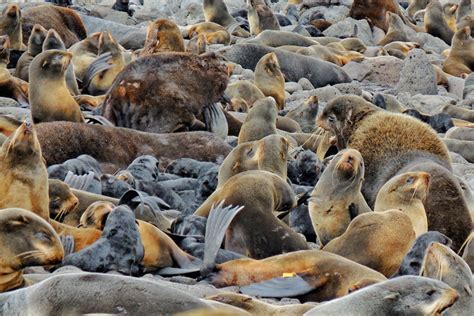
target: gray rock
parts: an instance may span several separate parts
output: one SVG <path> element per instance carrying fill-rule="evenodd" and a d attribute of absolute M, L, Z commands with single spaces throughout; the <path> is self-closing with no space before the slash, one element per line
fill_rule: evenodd
<path fill-rule="evenodd" d="M 404 61 L 404 65 L 400 74 L 400 79 L 396 89 L 400 92 L 406 92 L 412 95 L 418 94 L 433 95 L 437 94 L 436 74 L 434 69 L 427 57 L 425 52 L 421 49 L 413 49 L 408 55 L 408 56 Z"/>
<path fill-rule="evenodd" d="M 298 83 L 302 88 L 304 90 L 313 90 L 314 88 L 314 87 L 310 81 L 306 78 L 301 78 L 298 82 Z"/>
<path fill-rule="evenodd" d="M 412 96 L 408 93 L 399 93 L 397 96 L 398 101 L 406 106 L 406 107 L 415 109 L 422 112 L 432 115 L 440 112 L 443 106 L 444 106 L 448 103 L 456 104 L 457 100 L 453 98 L 445 96 L 435 95 L 423 95 L 419 94 Z"/>
<path fill-rule="evenodd" d="M 449 48 L 450 46 L 445 43 L 444 41 L 437 37 L 435 37 L 430 34 L 422 32 L 418 32 L 420 33 L 415 33 L 415 35 L 408 38 L 412 41 L 418 42 L 425 51 L 433 51 L 439 54 L 440 54 L 445 50 Z"/>
<path fill-rule="evenodd" d="M 114 10 L 110 7 L 103 6 L 97 5 L 92 5 L 87 8 L 90 9 L 90 14 L 91 16 L 100 18 L 122 24 L 127 25 L 135 25 L 136 21 L 134 19 L 130 18 L 128 14 L 125 12 L 118 11 Z"/>
<path fill-rule="evenodd" d="M 362 93 L 362 90 L 359 83 L 355 82 L 347 83 L 343 83 L 334 85 L 334 87 L 340 91 L 342 95 L 343 94 L 350 94 L 359 95 L 359 97 Z"/>
<path fill-rule="evenodd" d="M 354 35 L 354 26 L 357 25 L 358 29 L 357 37 L 363 41 L 367 45 L 371 45 L 375 44 L 373 40 L 372 32 L 367 20 L 356 20 L 349 17 L 345 19 L 334 24 L 325 30 L 323 33 L 326 36 L 341 37 L 345 36 L 350 37 Z"/>
<path fill-rule="evenodd" d="M 351 62 L 342 67 L 351 78 L 360 82 L 363 81 L 368 81 L 383 85 L 396 86 L 399 80 L 401 70 L 403 65 L 403 61 L 393 56 L 380 56 L 365 60 L 360 63 Z"/>
<path fill-rule="evenodd" d="M 303 90 L 303 88 L 298 83 L 294 82 L 289 82 L 285 83 L 285 90 L 289 93 L 291 94 L 297 91 Z"/>
<path fill-rule="evenodd" d="M 295 101 L 301 103 L 305 101 L 309 96 L 317 96 L 320 103 L 321 102 L 327 102 L 331 100 L 337 96 L 341 95 L 339 90 L 332 86 L 323 87 L 311 90 L 305 91 L 298 91 L 294 93 L 289 97 L 285 100 L 289 103 L 288 109 L 292 106 Z"/>

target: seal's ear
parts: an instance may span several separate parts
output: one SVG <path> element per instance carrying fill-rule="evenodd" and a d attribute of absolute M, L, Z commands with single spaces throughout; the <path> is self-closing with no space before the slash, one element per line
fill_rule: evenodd
<path fill-rule="evenodd" d="M 387 295 L 382 299 L 390 301 L 395 301 L 399 299 L 400 298 L 400 294 L 398 293 L 391 293 Z"/>
<path fill-rule="evenodd" d="M 362 279 L 348 288 L 348 293 L 351 293 L 365 287 L 376 283 L 380 281 L 372 279 L 371 279 Z"/>
<path fill-rule="evenodd" d="M 26 216 L 22 215 L 18 215 L 18 216 L 9 220 L 5 225 L 11 227 L 16 227 L 23 226 L 27 225 L 30 221 Z"/>

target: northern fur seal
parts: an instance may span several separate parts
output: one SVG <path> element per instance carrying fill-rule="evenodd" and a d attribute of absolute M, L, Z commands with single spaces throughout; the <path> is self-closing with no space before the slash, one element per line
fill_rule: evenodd
<path fill-rule="evenodd" d="M 452 41 L 452 46 L 448 57 L 444 62 L 442 70 L 445 72 L 454 76 L 461 77 L 461 76 L 470 74 L 474 69 L 474 58 L 472 52 L 474 49 L 474 40 L 471 36 L 471 30 L 469 25 L 458 30 L 454 35 Z"/>
<path fill-rule="evenodd" d="M 1 178 L 0 193 L 0 208 L 13 207 L 20 207 L 26 209 L 35 213 L 45 220 L 49 219 L 48 187 L 47 178 L 48 177 L 46 168 L 42 162 L 42 151 L 36 135 L 36 132 L 31 123 L 25 121 L 3 144 L 0 153 L 0 170 Z"/>
<path fill-rule="evenodd" d="M 64 121 L 83 122 L 84 118 L 77 103 L 72 96 L 66 85 L 66 71 L 70 63 L 72 55 L 66 52 L 57 50 L 47 50 L 36 56 L 31 63 L 29 70 L 30 87 L 29 92 L 29 98 L 31 105 L 31 112 L 34 123 L 54 121 Z"/>
<path fill-rule="evenodd" d="M 61 222 L 63 218 L 72 212 L 77 208 L 79 204 L 79 200 L 72 192 L 67 184 L 59 180 L 55 179 L 48 179 L 49 199 L 49 214 L 50 218 L 54 219 Z"/>
<path fill-rule="evenodd" d="M 339 149 L 346 147 L 357 149 L 362 155 L 367 170 L 362 192 L 369 205 L 374 205 L 377 193 L 383 185 L 395 175 L 407 172 L 427 172 L 431 177 L 430 189 L 424 205 L 427 214 L 429 230 L 437 230 L 452 239 L 454 248 L 458 249 L 470 233 L 472 225 L 464 196 L 458 182 L 451 173 L 450 158 L 446 147 L 431 128 L 415 119 L 401 114 L 395 114 L 379 110 L 375 106 L 359 97 L 355 96 L 340 96 L 329 102 L 322 113 L 317 119 L 318 125 L 330 131 L 336 136 Z"/>
<path fill-rule="evenodd" d="M 15 4 L 8 4 L 3 10 L 0 19 L 0 35 L 8 35 L 10 41 L 11 49 L 16 50 L 24 50 L 27 48 L 23 43 L 23 37 L 21 17 L 21 13 L 19 5 Z"/>
<path fill-rule="evenodd" d="M 458 299 L 457 291 L 442 282 L 427 278 L 415 276 L 404 276 L 375 284 L 359 290 L 344 297 L 319 305 L 313 309 L 304 314 L 305 316 L 318 315 L 341 315 L 347 312 L 348 307 L 350 306 L 351 313 L 358 315 L 374 315 L 379 314 L 390 315 L 394 314 L 411 315 L 440 315 Z"/>
<path fill-rule="evenodd" d="M 31 309 L 37 315 L 67 314 L 72 312 L 77 314 L 98 313 L 116 314 L 126 312 L 146 315 L 155 314 L 172 314 L 197 308 L 205 308 L 211 306 L 203 301 L 181 291 L 171 288 L 167 285 L 147 279 L 141 279 L 118 275 L 91 273 L 66 273 L 53 276 L 41 282 L 27 288 L 7 293 L 0 294 L 0 310 L 7 314 L 18 314 Z M 145 302 L 138 305 L 137 302 Z"/>
<path fill-rule="evenodd" d="M 474 286 L 474 282 L 470 268 L 464 260 L 448 247 L 442 244 L 433 241 L 427 248 L 420 275 L 442 281 L 456 290 L 459 294 L 459 298 L 455 304 L 447 310 L 447 314 L 461 315 L 470 310 L 474 310 L 474 298 L 473 294 Z"/>
<path fill-rule="evenodd" d="M 173 160 L 184 157 L 207 161 L 221 161 L 231 151 L 231 147 L 212 133 L 204 132 L 198 132 L 163 134 L 144 133 L 130 129 L 66 122 L 57 122 L 53 123 L 43 123 L 36 126 L 39 140 L 41 144 L 44 157 L 48 165 L 59 164 L 83 154 L 87 154 L 96 158 L 103 166 L 107 167 L 106 171 L 113 173 L 120 168 L 126 168 L 137 157 L 148 154 L 159 158 L 165 166 Z"/>
<path fill-rule="evenodd" d="M 42 46 L 47 34 L 47 30 L 39 24 L 35 24 L 31 32 L 30 39 L 29 37 L 27 51 L 24 52 L 20 57 L 15 68 L 15 76 L 23 80 L 28 81 L 29 76 L 28 71 L 30 64 L 34 57 L 42 52 Z"/>
<path fill-rule="evenodd" d="M 275 53 L 270 53 L 263 56 L 259 61 L 255 67 L 255 83 L 258 88 L 262 91 L 264 95 L 275 98 L 276 103 L 279 110 L 284 109 L 285 105 L 285 80 L 280 68 L 279 62 Z"/>
<path fill-rule="evenodd" d="M 463 120 L 474 123 L 474 110 L 470 110 L 454 105 L 450 104 L 446 104 L 441 110 L 443 112 L 451 116 L 451 117 Z"/>
<path fill-rule="evenodd" d="M 366 19 L 370 24 L 379 28 L 387 32 L 388 26 L 388 22 L 386 18 L 387 17 L 386 13 L 391 12 L 399 14 L 399 10 L 398 2 L 394 0 L 355 0 L 352 5 L 349 14 L 349 16 L 355 19 Z"/>
<path fill-rule="evenodd" d="M 25 285 L 25 281 L 23 277 L 22 269 L 29 266 L 40 266 L 57 264 L 62 261 L 64 254 L 64 250 L 57 234 L 49 224 L 43 219 L 31 212 L 20 208 L 5 208 L 0 211 L 0 293 L 18 288 Z"/>
<path fill-rule="evenodd" d="M 95 33 L 91 34 L 85 39 L 71 46 L 71 47 L 67 50 L 73 54 L 72 63 L 73 64 L 76 77 L 80 80 L 83 80 L 85 74 L 88 68 L 96 58 L 98 53 L 99 38 L 102 33 L 100 31 Z"/>
<path fill-rule="evenodd" d="M 57 31 L 67 48 L 68 48 L 75 43 L 87 37 L 86 29 L 82 20 L 78 13 L 72 9 L 49 5 L 39 5 L 37 6 L 31 6 L 23 10 L 22 14 L 23 40 L 26 44 L 31 29 L 34 24 L 39 24 L 48 30 L 53 29 Z"/>
<path fill-rule="evenodd" d="M 425 210 L 423 203 L 425 200 L 428 193 L 430 175 L 425 172 L 410 172 L 395 176 L 382 186 L 377 195 L 374 207 L 374 212 L 383 212 L 390 209 L 398 209 L 405 213 L 410 218 L 417 237 L 427 232 L 428 230 L 428 224 Z"/>
<path fill-rule="evenodd" d="M 140 56 L 146 56 L 162 52 L 185 52 L 185 46 L 184 41 L 179 28 L 173 21 L 166 19 L 157 19 L 157 20 L 149 24 L 147 28 L 147 35 L 144 47 L 140 52 Z"/>
<path fill-rule="evenodd" d="M 289 144 L 285 137 L 273 134 L 254 142 L 246 142 L 239 145 L 230 152 L 221 165 L 219 169 L 218 182 L 218 187 L 221 187 L 231 177 L 239 173 L 250 170 L 264 170 L 275 173 L 283 179 L 287 179 L 287 161 Z"/>
<path fill-rule="evenodd" d="M 276 104 L 273 98 L 267 97 L 256 101 L 254 105 L 250 110 L 240 130 L 238 138 L 238 144 L 242 144 L 251 141 L 257 141 L 271 134 L 276 134 L 277 130 L 276 128 L 277 110 Z"/>
<path fill-rule="evenodd" d="M 454 33 L 449 27 L 446 21 L 444 12 L 443 11 L 443 7 L 439 0 L 431 0 L 426 7 L 426 10 L 424 18 L 424 25 L 426 32 L 432 35 L 442 39 L 446 44 L 451 45 L 452 40 Z"/>
<path fill-rule="evenodd" d="M 278 20 L 271 9 L 264 0 L 247 0 L 248 18 L 250 31 L 251 35 L 257 35 L 263 31 L 268 29 L 271 30 L 279 30 L 280 26 Z"/>
<path fill-rule="evenodd" d="M 221 187 L 216 190 L 196 211 L 194 215 L 208 217 L 211 210 L 211 206 L 223 200 L 225 205 L 236 205 L 245 207 L 234 219 L 227 230 L 225 238 L 225 248 L 253 258 L 264 258 L 274 255 L 297 250 L 309 249 L 303 237 L 299 235 L 275 216 L 272 212 L 282 212 L 291 210 L 296 204 L 295 194 L 290 186 L 278 175 L 262 170 L 253 170 L 240 173 L 232 177 Z M 259 218 L 257 227 L 254 218 Z"/>
<path fill-rule="evenodd" d="M 344 233 L 352 220 L 361 213 L 371 212 L 370 208 L 367 204 L 361 192 L 362 183 L 364 178 L 364 163 L 361 154 L 356 150 L 348 149 L 340 152 L 334 157 L 324 171 L 311 194 L 308 205 L 311 221 L 319 241 L 323 245 Z"/>
<path fill-rule="evenodd" d="M 268 47 L 263 45 L 242 43 L 244 44 L 237 44 L 217 50 L 216 52 L 222 55 L 232 62 L 239 64 L 246 69 L 255 69 L 258 62 L 264 55 L 273 52 L 275 53 L 279 62 L 281 70 L 287 80 L 297 82 L 302 78 L 306 78 L 312 83 L 315 88 L 341 83 L 350 82 L 351 80 L 347 74 L 339 67 L 333 64 L 310 57 L 301 55 L 280 49 Z"/>
<path fill-rule="evenodd" d="M 131 128 L 143 131 L 158 133 L 168 133 L 189 129 L 196 121 L 196 116 L 202 114 L 204 107 L 210 106 L 219 101 L 223 94 L 228 81 L 227 68 L 223 58 L 219 57 L 212 53 L 201 56 L 184 53 L 162 53 L 140 58 L 131 63 L 119 74 L 108 92 L 103 105 L 99 112 L 106 118 L 117 126 Z"/>
<path fill-rule="evenodd" d="M 377 45 L 384 46 L 395 41 L 408 42 L 408 37 L 404 29 L 405 25 L 400 17 L 396 14 L 387 10 L 386 15 L 386 20 L 388 20 L 388 28 L 387 33 L 383 39 Z"/>
<path fill-rule="evenodd" d="M 373 269 L 389 277 L 397 271 L 406 253 L 408 252 L 416 238 L 410 218 L 405 214 L 398 210 L 388 210 L 384 212 L 370 212 L 360 215 L 353 220 L 342 235 L 332 240 L 322 248 L 323 250 L 337 254 Z"/>
<path fill-rule="evenodd" d="M 261 90 L 253 83 L 247 80 L 241 80 L 236 82 L 235 82 L 228 85 L 225 91 L 226 95 L 228 95 L 232 100 L 232 106 L 234 106 L 234 100 L 239 99 L 244 100 L 249 110 L 256 101 L 265 97 Z M 247 110 L 240 112 L 249 112 Z M 235 109 L 232 110 L 239 112 Z"/>
<path fill-rule="evenodd" d="M 418 237 L 409 252 L 405 256 L 397 272 L 393 277 L 397 276 L 406 275 L 419 275 L 422 267 L 422 265 L 427 247 L 433 242 L 438 242 L 449 247 L 451 246 L 452 242 L 449 238 L 442 234 L 436 231 L 430 231 L 423 234 Z"/>
<path fill-rule="evenodd" d="M 117 76 L 123 69 L 126 63 L 122 49 L 113 37 L 108 30 L 100 33 L 98 40 L 97 58 L 91 63 L 84 74 L 83 91 L 87 91 L 94 96 L 105 94 L 111 86 Z"/>
<path fill-rule="evenodd" d="M 319 102 L 317 96 L 309 96 L 302 104 L 296 107 L 291 109 L 285 116 L 292 119 L 297 122 L 300 126 L 303 132 L 310 133 L 314 132 L 315 128 L 315 120 L 317 116 L 318 112 L 318 108 Z"/>

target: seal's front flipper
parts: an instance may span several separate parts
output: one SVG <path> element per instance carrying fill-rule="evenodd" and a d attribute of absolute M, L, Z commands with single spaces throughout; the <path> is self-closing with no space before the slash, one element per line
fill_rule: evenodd
<path fill-rule="evenodd" d="M 275 298 L 294 297 L 304 295 L 327 283 L 328 279 L 327 277 L 318 277 L 315 281 L 312 277 L 310 281 L 305 277 L 297 275 L 290 277 L 279 277 L 246 286 L 240 287 L 240 292 L 247 295 L 265 297 Z"/>
<path fill-rule="evenodd" d="M 216 103 L 212 105 L 205 108 L 203 112 L 204 118 L 205 123 L 208 131 L 213 133 L 217 135 L 221 139 L 225 140 L 228 135 L 228 129 L 229 131 L 227 120 L 225 116 L 222 108 L 220 104 Z"/>
<path fill-rule="evenodd" d="M 215 263 L 215 259 L 219 250 L 228 227 L 239 211 L 243 209 L 243 206 L 237 206 L 235 207 L 231 206 L 223 207 L 224 201 L 221 201 L 216 207 L 212 206 L 206 225 L 204 258 L 201 270 L 202 276 L 206 276 L 213 270 Z"/>
<path fill-rule="evenodd" d="M 101 194 L 101 186 L 99 181 L 95 177 L 95 172 L 90 172 L 85 175 L 76 175 L 69 170 L 64 181 L 64 182 L 70 186 L 71 188 L 79 190 L 93 193 L 97 194 Z"/>
<path fill-rule="evenodd" d="M 113 65 L 109 62 L 112 58 L 112 54 L 109 52 L 101 55 L 96 58 L 91 64 L 87 70 L 83 81 L 83 90 L 87 89 L 89 86 L 94 77 L 100 73 L 100 72 L 104 71 L 113 67 Z"/>
<path fill-rule="evenodd" d="M 64 252 L 64 257 L 74 252 L 75 242 L 73 236 L 69 235 L 61 235 L 60 238 L 60 240 L 63 246 Z"/>
<path fill-rule="evenodd" d="M 195 277 L 199 276 L 200 272 L 200 267 L 192 268 L 183 268 L 169 267 L 165 267 L 167 268 L 160 269 L 157 273 L 158 275 L 165 276 L 185 275 L 191 277 Z"/>

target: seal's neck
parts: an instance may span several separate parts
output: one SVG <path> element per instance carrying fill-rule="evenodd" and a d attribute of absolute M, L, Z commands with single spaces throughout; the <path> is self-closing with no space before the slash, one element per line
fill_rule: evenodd
<path fill-rule="evenodd" d="M 346 122 L 344 126 L 343 134 L 344 138 L 346 141 L 346 145 L 353 134 L 357 129 L 364 119 L 368 118 L 371 115 L 375 113 L 380 110 L 375 107 L 371 108 L 373 107 L 365 107 L 362 109 L 360 109 L 351 115 L 351 117 L 350 121 Z"/>
<path fill-rule="evenodd" d="M 22 270 L 11 273 L 4 274 L 0 274 L 0 293 L 1 293 L 12 290 L 22 287 L 24 283 L 23 272 Z"/>

